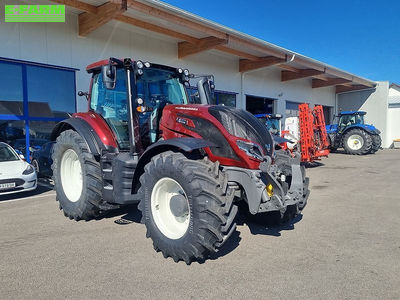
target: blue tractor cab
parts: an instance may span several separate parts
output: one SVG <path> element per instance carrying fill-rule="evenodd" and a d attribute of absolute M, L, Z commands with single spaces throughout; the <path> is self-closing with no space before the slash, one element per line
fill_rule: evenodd
<path fill-rule="evenodd" d="M 281 134 L 281 123 L 282 115 L 280 114 L 255 114 L 254 116 L 264 123 L 271 134 L 278 136 L 282 135 Z"/>
<path fill-rule="evenodd" d="M 337 116 L 338 120 L 337 124 L 327 125 L 326 130 L 330 140 L 331 150 L 335 150 L 338 148 L 344 148 L 348 154 L 352 154 L 361 155 L 371 153 L 375 153 L 381 146 L 380 131 L 372 125 L 365 124 L 364 117 L 367 113 L 363 111 L 343 111 Z"/>

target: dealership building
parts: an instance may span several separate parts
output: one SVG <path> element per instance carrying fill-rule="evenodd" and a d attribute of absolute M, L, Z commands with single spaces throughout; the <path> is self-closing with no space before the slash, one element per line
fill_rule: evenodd
<path fill-rule="evenodd" d="M 89 91 L 90 75 L 86 73 L 86 66 L 92 62 L 111 57 L 126 57 L 188 69 L 195 74 L 214 74 L 216 91 L 215 103 L 243 108 L 253 113 L 279 113 L 286 117 L 297 115 L 299 102 L 323 106 L 326 122 L 330 123 L 339 109 L 350 109 L 367 108 L 367 121 L 372 122 L 381 130 L 384 147 L 389 145 L 388 122 L 382 123 L 376 108 L 384 94 L 383 89 L 389 89 L 389 83 L 369 80 L 305 56 L 223 26 L 159 1 L 114 0 L 107 2 L 103 0 L 59 0 L 55 1 L 38 1 L 42 4 L 66 4 L 66 23 L 4 23 L 4 8 L 1 9 L 0 46 L 0 139 L 27 153 L 29 148 L 39 146 L 47 140 L 55 123 L 78 111 L 87 111 L 86 98 L 77 96 L 77 91 Z M 37 1 L 13 1 L 13 4 L 38 4 Z M 2 7 L 10 1 L 0 0 Z M 386 98 L 386 110 L 390 106 Z"/>

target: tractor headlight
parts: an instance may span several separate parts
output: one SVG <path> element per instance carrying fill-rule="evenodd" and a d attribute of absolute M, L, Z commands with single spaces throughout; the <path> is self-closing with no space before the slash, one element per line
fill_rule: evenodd
<path fill-rule="evenodd" d="M 246 142 L 241 140 L 237 140 L 237 146 L 249 156 L 257 159 L 261 161 L 263 161 L 264 160 L 263 155 L 263 151 L 261 147 L 258 144 L 250 142 Z"/>
<path fill-rule="evenodd" d="M 145 62 L 144 65 L 147 69 L 148 68 L 150 67 L 150 63 L 149 62 Z"/>
<path fill-rule="evenodd" d="M 34 172 L 34 168 L 30 165 L 29 164 L 25 170 L 24 170 L 22 174 L 24 175 L 28 175 L 33 173 Z"/>
<path fill-rule="evenodd" d="M 142 69 L 144 66 L 143 62 L 139 60 L 136 62 L 136 65 L 138 69 Z"/>
<path fill-rule="evenodd" d="M 189 70 L 187 69 L 185 69 L 184 68 L 183 73 L 185 76 L 189 76 Z"/>

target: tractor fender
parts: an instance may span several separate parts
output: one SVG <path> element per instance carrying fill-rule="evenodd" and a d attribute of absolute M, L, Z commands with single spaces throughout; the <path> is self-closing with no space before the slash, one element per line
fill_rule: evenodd
<path fill-rule="evenodd" d="M 145 165 L 150 162 L 151 158 L 160 153 L 170 150 L 184 152 L 191 152 L 191 151 L 209 147 L 215 147 L 215 144 L 206 140 L 198 138 L 186 137 L 182 138 L 176 138 L 164 140 L 160 140 L 147 148 L 141 156 L 136 167 L 133 179 L 132 188 L 132 192 L 136 192 L 136 186 L 139 181 L 140 176 L 143 174 Z"/>
<path fill-rule="evenodd" d="M 50 140 L 55 141 L 58 136 L 65 130 L 71 129 L 79 133 L 86 142 L 89 149 L 92 154 L 98 158 L 101 154 L 103 149 L 106 149 L 106 146 L 102 142 L 98 135 L 96 133 L 86 121 L 80 118 L 69 118 L 58 123 L 51 133 Z"/>
<path fill-rule="evenodd" d="M 349 126 L 343 131 L 341 135 L 343 136 L 350 130 L 355 129 L 359 129 L 363 130 L 372 135 L 379 134 L 380 134 L 380 131 L 375 128 L 376 127 L 370 126 L 364 126 L 356 125 L 353 125 Z"/>

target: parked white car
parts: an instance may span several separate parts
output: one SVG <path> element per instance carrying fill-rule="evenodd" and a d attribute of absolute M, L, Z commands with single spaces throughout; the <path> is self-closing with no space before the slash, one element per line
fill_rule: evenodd
<path fill-rule="evenodd" d="M 0 195 L 2 195 L 32 190 L 36 189 L 37 185 L 37 175 L 33 167 L 19 156 L 14 149 L 7 144 L 0 141 Z"/>

